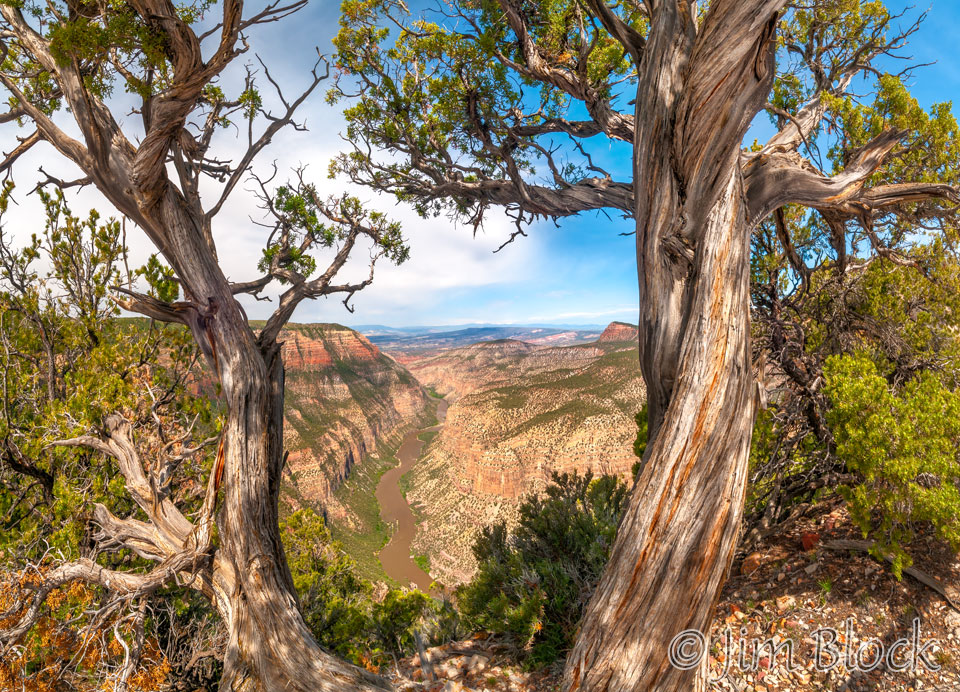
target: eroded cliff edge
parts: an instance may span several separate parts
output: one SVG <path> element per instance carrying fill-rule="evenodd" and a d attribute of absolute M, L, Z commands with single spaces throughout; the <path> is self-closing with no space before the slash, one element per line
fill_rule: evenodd
<path fill-rule="evenodd" d="M 286 413 L 284 439 L 289 455 L 283 482 L 283 497 L 288 507 L 295 508 L 307 504 L 326 512 L 333 520 L 350 522 L 350 511 L 336 499 L 334 492 L 366 455 L 375 453 L 379 445 L 388 445 L 399 440 L 406 431 L 430 422 L 435 408 L 421 384 L 400 365 L 384 354 L 363 335 L 339 324 L 291 324 L 281 334 L 286 372 Z"/>

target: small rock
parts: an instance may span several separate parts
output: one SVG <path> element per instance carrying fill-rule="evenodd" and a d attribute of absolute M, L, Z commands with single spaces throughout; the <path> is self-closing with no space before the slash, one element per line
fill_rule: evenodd
<path fill-rule="evenodd" d="M 745 558 L 741 566 L 741 574 L 746 575 L 753 573 L 761 566 L 764 557 L 759 553 L 752 553 Z"/>
<path fill-rule="evenodd" d="M 472 673 L 478 673 L 483 671 L 486 669 L 488 662 L 488 658 L 477 653 L 469 658 L 466 663 L 466 670 Z"/>
<path fill-rule="evenodd" d="M 793 608 L 796 604 L 796 599 L 792 596 L 786 595 L 780 597 L 776 599 L 776 605 L 777 609 L 781 612 L 785 612 Z"/>
<path fill-rule="evenodd" d="M 809 532 L 803 534 L 801 537 L 801 543 L 803 550 L 807 552 L 811 550 L 816 546 L 820 539 L 819 533 Z"/>

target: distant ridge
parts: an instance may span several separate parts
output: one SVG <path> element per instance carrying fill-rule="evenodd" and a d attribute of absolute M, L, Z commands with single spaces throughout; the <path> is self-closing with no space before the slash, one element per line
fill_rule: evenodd
<path fill-rule="evenodd" d="M 603 327 L 570 329 L 555 327 L 527 326 L 475 326 L 436 332 L 408 332 L 402 333 L 397 330 L 387 333 L 366 332 L 366 336 L 373 343 L 401 362 L 451 349 L 460 348 L 482 342 L 500 341 L 507 339 L 537 344 L 570 345 L 596 340 L 603 331 Z"/>

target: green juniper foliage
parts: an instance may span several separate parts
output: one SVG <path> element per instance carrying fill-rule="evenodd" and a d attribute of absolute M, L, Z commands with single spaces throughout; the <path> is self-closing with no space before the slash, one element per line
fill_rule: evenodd
<path fill-rule="evenodd" d="M 960 504 L 950 505 L 951 478 L 943 455 L 960 455 L 960 446 L 946 452 L 950 434 L 925 428 L 908 406 L 918 388 L 939 388 L 942 407 L 958 386 L 960 279 L 957 227 L 950 198 L 919 196 L 913 201 L 856 213 L 838 213 L 788 205 L 758 225 L 752 237 L 751 278 L 754 358 L 770 407 L 759 412 L 751 446 L 751 470 L 746 523 L 769 526 L 787 518 L 795 506 L 841 489 L 864 533 L 877 539 L 877 550 L 897 555 L 897 570 L 909 562 L 907 543 L 917 522 L 930 522 L 942 537 L 953 540 L 947 507 L 960 514 Z M 842 77 L 841 66 L 858 63 L 855 56 L 896 55 L 917 26 L 878 1 L 833 0 L 798 5 L 780 19 L 778 73 L 771 99 L 770 119 L 780 128 L 786 123 L 782 112 L 794 113 L 818 92 L 825 116 L 800 148 L 822 171 L 842 171 L 860 147 L 892 127 L 903 131 L 904 138 L 867 182 L 866 188 L 910 182 L 960 184 L 960 130 L 949 102 L 923 107 L 906 87 L 913 72 L 906 63 L 894 73 L 853 71 Z M 856 432 L 856 427 L 880 422 L 863 393 L 879 393 L 881 379 L 886 403 L 900 412 L 902 422 L 889 429 L 899 436 L 868 454 L 857 445 L 882 430 Z M 818 63 L 836 71 L 826 89 Z M 935 484 L 913 494 L 910 483 Z M 859 80 L 863 88 L 847 89 L 850 80 Z"/>
<path fill-rule="evenodd" d="M 374 668 L 390 664 L 395 656 L 412 655 L 415 651 L 414 630 L 422 631 L 428 643 L 439 643 L 456 634 L 457 626 L 449 603 L 437 603 L 420 591 L 392 587 L 378 595 L 373 584 L 359 575 L 355 563 L 332 538 L 322 518 L 311 510 L 298 510 L 281 523 L 281 531 L 288 560 L 305 619 L 319 643 L 356 663 Z"/>
<path fill-rule="evenodd" d="M 523 646 L 528 666 L 541 666 L 562 657 L 571 644 L 576 625 L 605 565 L 628 494 L 628 486 L 615 476 L 604 475 L 595 478 L 588 474 L 555 474 L 543 494 L 527 496 L 520 505 L 518 526 L 510 532 L 503 522 L 484 528 L 474 543 L 473 551 L 478 563 L 478 571 L 470 582 L 458 589 L 458 603 L 467 621 L 476 627 L 512 636 Z"/>
<path fill-rule="evenodd" d="M 899 386 L 892 385 L 874 361 L 862 353 L 829 357 L 825 370 L 827 395 L 831 403 L 830 420 L 836 440 L 837 454 L 860 478 L 860 482 L 841 488 L 854 520 L 864 533 L 876 539 L 875 551 L 879 555 L 892 555 L 894 571 L 898 576 L 911 561 L 904 548 L 913 537 L 912 527 L 918 522 L 927 522 L 956 549 L 960 549 L 960 393 L 949 388 L 932 372 L 924 372 Z"/>

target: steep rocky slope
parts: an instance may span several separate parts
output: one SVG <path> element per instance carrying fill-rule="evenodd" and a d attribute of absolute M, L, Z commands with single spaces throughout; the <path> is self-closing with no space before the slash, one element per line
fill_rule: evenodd
<path fill-rule="evenodd" d="M 430 420 L 434 409 L 425 390 L 404 368 L 382 353 L 361 334 L 337 324 L 288 325 L 281 336 L 286 370 L 286 409 L 285 442 L 289 455 L 283 483 L 284 499 L 292 508 L 308 503 L 325 511 L 335 519 L 347 519 L 347 510 L 332 493 L 345 479 L 353 467 L 380 445 L 398 441 L 405 430 Z"/>
<path fill-rule="evenodd" d="M 587 345 L 539 349 L 516 341 L 491 342 L 454 350 L 410 366 L 422 382 L 456 399 L 447 412 L 446 424 L 403 484 L 421 523 L 413 546 L 415 553 L 430 555 L 433 575 L 448 584 L 467 579 L 475 567 L 469 547 L 478 528 L 502 518 L 512 522 L 520 496 L 543 488 L 553 472 L 587 471 L 628 475 L 636 460 L 631 447 L 637 431 L 633 416 L 641 408 L 645 394 L 639 370 L 636 342 L 616 340 L 623 327 L 612 326 L 601 340 Z"/>
<path fill-rule="evenodd" d="M 598 338 L 598 342 L 637 342 L 639 335 L 639 331 L 638 326 L 622 322 L 612 322 L 603 332 Z"/>

